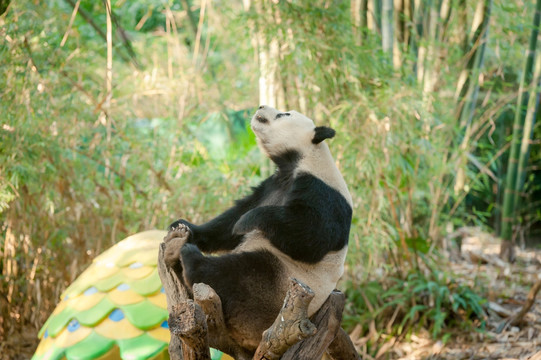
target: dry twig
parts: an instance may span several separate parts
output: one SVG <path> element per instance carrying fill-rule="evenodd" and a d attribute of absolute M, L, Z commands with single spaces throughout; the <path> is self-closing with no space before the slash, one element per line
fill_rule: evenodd
<path fill-rule="evenodd" d="M 529 292 L 526 301 L 521 309 L 515 314 L 501 324 L 495 332 L 500 333 L 505 330 L 508 326 L 517 325 L 521 322 L 524 316 L 530 309 L 534 303 L 538 292 L 541 290 L 541 280 L 538 280 L 532 287 Z"/>

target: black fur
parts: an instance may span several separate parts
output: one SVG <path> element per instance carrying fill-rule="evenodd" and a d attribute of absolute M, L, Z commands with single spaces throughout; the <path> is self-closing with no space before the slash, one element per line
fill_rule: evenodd
<path fill-rule="evenodd" d="M 328 252 L 341 250 L 348 241 L 352 212 L 351 208 L 340 193 L 310 174 L 303 174 L 296 177 L 288 193 L 285 206 L 277 205 L 269 205 L 257 207 L 247 212 L 238 220 L 233 230 L 233 234 L 244 234 L 256 229 L 262 231 L 275 247 L 295 260 L 308 263 L 315 263 L 321 260 Z"/>
<path fill-rule="evenodd" d="M 321 143 L 323 140 L 334 137 L 336 133 L 334 129 L 327 127 L 323 126 L 319 126 L 315 128 L 315 134 L 312 143 L 317 144 Z"/>
<path fill-rule="evenodd" d="M 276 256 L 265 250 L 250 252 L 228 254 L 224 256 L 204 256 L 194 244 L 185 244 L 181 251 L 181 261 L 185 269 L 184 278 L 189 284 L 204 283 L 212 287 L 221 299 L 224 319 L 228 327 L 230 336 L 242 347 L 251 352 L 255 350 L 263 332 L 273 323 L 281 307 L 286 290 L 283 279 L 285 274 L 281 263 Z M 284 294 L 280 296 L 274 296 L 277 294 Z"/>
<path fill-rule="evenodd" d="M 339 192 L 309 173 L 294 173 L 301 156 L 297 151 L 289 151 L 279 156 L 271 157 L 278 167 L 276 173 L 254 188 L 251 194 L 237 201 L 234 206 L 214 219 L 202 225 L 195 225 L 182 219 L 170 225 L 170 229 L 181 223 L 187 225 L 191 232 L 187 242 L 180 251 L 183 270 L 176 270 L 177 275 L 191 285 L 198 282 L 203 282 L 213 287 L 222 300 L 225 319 L 234 339 L 244 348 L 254 351 L 261 337 L 262 332 L 272 324 L 282 304 L 287 284 L 287 277 L 279 259 L 268 251 L 235 252 L 217 256 L 205 256 L 200 252 L 212 252 L 235 249 L 244 239 L 244 235 L 253 230 L 259 230 L 276 248 L 296 261 L 313 264 L 322 260 L 329 252 L 341 250 L 347 245 L 353 209 Z"/>
<path fill-rule="evenodd" d="M 252 194 L 236 202 L 236 205 L 214 219 L 202 225 L 198 226 L 181 219 L 171 225 L 170 229 L 182 223 L 190 227 L 191 235 L 187 242 L 197 245 L 203 252 L 213 252 L 233 249 L 239 245 L 246 233 L 258 229 L 281 251 L 296 260 L 308 263 L 315 263 L 321 260 L 328 252 L 340 250 L 347 244 L 352 214 L 352 209 L 342 195 L 319 179 L 309 174 L 301 174 L 293 178 L 293 172 L 300 156 L 297 152 L 291 151 L 280 157 L 272 157 L 278 166 L 278 171 L 253 190 Z"/>
<path fill-rule="evenodd" d="M 244 308 L 250 313 L 258 313 L 260 307 L 270 307 L 277 312 L 267 319 L 271 324 L 282 304 L 282 300 L 278 301 L 263 296 L 269 289 L 277 289 L 282 273 L 282 267 L 278 259 L 268 251 L 258 251 L 242 253 L 233 253 L 226 256 L 204 256 L 194 244 L 185 244 L 181 252 L 182 262 L 186 270 L 185 278 L 190 283 L 205 283 L 212 287 L 221 298 L 225 316 L 229 316 L 235 311 L 234 307 L 241 305 L 255 307 L 251 309 Z M 249 276 L 250 281 L 239 281 L 239 274 Z"/>

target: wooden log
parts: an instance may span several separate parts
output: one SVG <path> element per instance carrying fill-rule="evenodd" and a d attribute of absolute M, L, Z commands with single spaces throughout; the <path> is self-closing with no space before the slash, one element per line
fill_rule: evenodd
<path fill-rule="evenodd" d="M 238 360 L 248 360 L 252 358 L 252 354 L 248 351 L 242 348 L 230 338 L 223 316 L 221 299 L 214 290 L 208 285 L 201 283 L 197 283 L 193 285 L 193 292 L 194 300 L 202 309 L 206 316 L 206 322 L 208 327 L 209 339 L 209 345 L 214 348 L 230 355 Z"/>
<path fill-rule="evenodd" d="M 169 345 L 170 360 L 210 360 L 210 352 L 208 344 L 208 331 L 205 315 L 199 305 L 190 299 L 191 291 L 178 277 L 174 269 L 181 269 L 180 256 L 180 249 L 187 239 L 190 231 L 184 226 L 171 230 L 160 245 L 158 257 L 158 272 L 165 291 L 169 316 L 169 327 L 172 335 Z"/>
<path fill-rule="evenodd" d="M 311 320 L 318 329 L 316 336 L 309 337 L 290 347 L 281 358 L 283 360 L 302 360 L 321 359 L 331 344 L 335 344 L 330 349 L 329 355 L 334 359 L 338 360 L 351 359 L 360 359 L 349 337 L 340 327 L 343 309 L 345 304 L 345 297 L 342 292 L 335 290 L 329 296 L 317 313 L 313 316 Z"/>
<path fill-rule="evenodd" d="M 164 254 L 166 250 L 166 246 L 165 242 L 160 244 L 158 259 L 158 270 L 161 281 L 164 288 L 167 302 L 167 308 L 170 315 L 173 311 L 173 304 L 177 304 L 185 301 L 188 299 L 188 295 L 183 285 L 178 278 L 171 267 L 166 266 L 164 258 Z M 182 360 L 182 342 L 180 338 L 172 336 L 168 348 L 171 360 Z"/>
<path fill-rule="evenodd" d="M 335 360 L 361 360 L 360 356 L 355 348 L 351 339 L 347 333 L 340 327 L 334 339 L 328 348 L 327 352 L 330 357 Z"/>
<path fill-rule="evenodd" d="M 285 298 L 283 306 L 274 323 L 263 333 L 263 337 L 257 349 L 253 358 L 255 360 L 278 360 L 290 347 L 304 338 L 314 335 L 316 331 L 315 327 L 308 318 L 308 307 L 314 296 L 313 290 L 296 279 L 292 279 Z M 311 359 L 317 359 L 317 357 L 311 357 Z"/>
<path fill-rule="evenodd" d="M 192 300 L 187 301 L 173 305 L 169 318 L 169 326 L 171 333 L 171 338 L 176 337 L 180 338 L 182 342 L 182 350 L 183 360 L 211 360 L 208 339 L 208 331 L 205 314 L 199 305 Z"/>

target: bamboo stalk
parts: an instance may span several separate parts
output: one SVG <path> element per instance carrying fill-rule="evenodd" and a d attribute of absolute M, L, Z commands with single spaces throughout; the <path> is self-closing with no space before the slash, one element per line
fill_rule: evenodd
<path fill-rule="evenodd" d="M 471 90 L 477 88 L 478 93 L 477 79 L 479 72 L 479 68 L 483 63 L 489 24 L 492 0 L 480 0 L 476 9 L 469 37 L 465 38 L 465 55 L 467 62 L 465 67 L 460 74 L 455 95 L 458 104 L 456 117 L 460 120 L 461 127 L 467 126 L 468 121 L 471 121 L 471 97 L 473 94 Z M 473 88 L 470 86 L 472 81 L 474 82 Z M 465 111 L 467 116 L 462 116 Z M 472 43 L 470 48 L 468 44 Z M 474 95 L 476 100 L 477 94 Z M 468 38 L 471 40 L 468 43 Z"/>
<path fill-rule="evenodd" d="M 385 54 L 386 53 L 389 60 L 392 61 L 393 57 L 393 0 L 382 0 L 382 11 L 381 22 L 382 44 L 382 48 Z"/>
<path fill-rule="evenodd" d="M 427 102 L 427 95 L 433 92 L 436 81 L 435 62 L 438 33 L 439 11 L 437 2 L 432 1 L 430 5 L 427 32 L 425 39 L 427 45 L 423 78 L 423 96 L 425 99 L 425 105 Z M 430 111 L 430 106 L 426 109 Z"/>
<path fill-rule="evenodd" d="M 367 13 L 371 16 L 367 16 L 368 20 L 367 21 L 368 28 L 374 32 L 380 34 L 381 32 L 381 11 L 382 7 L 381 0 L 368 0 L 367 9 Z"/>
<path fill-rule="evenodd" d="M 541 56 L 536 56 L 534 72 L 529 90 L 530 94 L 527 106 L 527 110 L 524 121 L 522 140 L 520 146 L 516 184 L 515 185 L 515 209 L 518 209 L 520 202 L 520 194 L 522 193 L 526 176 L 526 170 L 525 172 L 529 157 L 530 144 L 533 134 L 533 128 L 535 123 L 537 107 L 539 100 L 539 91 L 536 87 L 540 86 L 539 85 L 541 73 Z M 536 44 L 532 45 L 532 42 L 536 42 L 538 37 L 541 18 L 541 1 L 538 0 L 534 17 L 533 26 L 530 41 L 530 54 L 532 51 L 532 46 L 535 50 Z"/>
<path fill-rule="evenodd" d="M 60 47 L 63 47 L 65 44 L 67 40 L 73 24 L 74 20 L 79 8 L 80 2 L 80 0 L 77 0 L 77 1 L 72 12 L 72 14 L 66 31 L 64 35 L 60 44 Z"/>
<path fill-rule="evenodd" d="M 465 169 L 467 162 L 467 154 L 470 144 L 470 140 L 473 132 L 472 127 L 473 118 L 475 111 L 479 89 L 479 77 L 483 66 L 485 49 L 488 36 L 488 31 L 492 0 L 484 0 L 483 13 L 483 17 L 480 21 L 479 29 L 475 31 L 479 33 L 478 41 L 474 55 L 474 61 L 466 81 L 468 88 L 465 94 L 462 107 L 459 111 L 459 124 L 464 129 L 464 137 L 460 146 L 461 154 L 457 163 L 457 175 L 454 190 L 457 195 L 464 188 L 465 180 Z"/>
<path fill-rule="evenodd" d="M 197 59 L 199 55 L 199 49 L 201 41 L 202 31 L 204 22 L 206 6 L 207 2 L 206 0 L 203 0 L 201 4 L 199 20 L 197 28 L 197 31 L 195 39 L 195 43 L 193 53 L 192 65 L 195 66 L 197 63 Z"/>
<path fill-rule="evenodd" d="M 359 39 L 360 41 L 361 46 L 366 36 L 366 32 L 368 25 L 368 0 L 360 0 L 360 35 Z"/>
<path fill-rule="evenodd" d="M 424 10 L 423 2 L 420 0 L 414 0 L 413 9 L 413 18 L 415 26 L 415 30 L 413 33 L 414 35 L 412 39 L 412 49 L 416 57 L 415 69 L 418 83 L 422 83 L 423 79 L 424 71 L 424 64 L 426 53 L 426 49 L 423 42 L 421 41 L 424 36 L 425 30 L 423 19 L 425 17 Z"/>
<path fill-rule="evenodd" d="M 404 48 L 402 45 L 404 41 L 404 37 L 406 26 L 404 19 L 404 10 L 405 0 L 394 0 L 393 21 L 394 25 L 393 48 L 393 68 L 396 70 L 400 69 L 402 64 L 402 49 Z"/>
<path fill-rule="evenodd" d="M 107 133 L 107 142 L 110 142 L 111 138 L 111 125 L 110 120 L 108 115 L 110 107 L 112 96 L 112 78 L 113 74 L 112 70 L 113 62 L 112 30 L 111 5 L 111 0 L 104 0 L 105 5 L 106 9 L 106 41 L 107 47 L 106 70 L 105 83 L 106 91 L 106 95 L 104 105 L 105 110 L 106 108 L 106 113 L 103 114 L 103 118 L 105 122 Z M 105 161 L 108 162 L 108 159 Z"/>
<path fill-rule="evenodd" d="M 107 41 L 107 35 L 103 31 L 93 19 L 92 16 L 81 7 L 77 7 L 76 14 L 79 14 L 96 32 L 103 40 Z M 129 53 L 129 57 L 123 52 L 118 53 L 121 58 L 129 63 L 131 61 L 135 66 L 139 66 L 135 58 L 135 54 L 132 50 L 131 45 L 123 35 L 123 48 Z M 75 0 L 64 0 L 69 3 L 74 10 L 77 6 Z M 120 33 L 123 32 L 117 24 Z"/>
<path fill-rule="evenodd" d="M 517 176 L 515 188 L 515 208 L 517 209 L 520 204 L 520 200 L 526 177 L 526 168 L 528 163 L 530 150 L 530 144 L 533 136 L 533 132 L 538 108 L 540 95 L 538 89 L 532 89 L 530 93 L 527 111 L 524 123 L 522 140 L 520 146 L 520 150 L 518 164 Z M 532 86 L 539 87 L 540 83 L 541 63 L 541 57 L 537 56 Z"/>
<path fill-rule="evenodd" d="M 350 0 L 350 14 L 352 21 L 351 20 L 352 26 L 352 31 L 354 38 L 357 42 L 360 37 L 360 33 L 359 35 L 360 30 L 361 16 L 361 0 Z"/>
<path fill-rule="evenodd" d="M 533 66 L 535 58 L 539 28 L 541 18 L 540 14 L 541 10 L 541 0 L 537 0 L 529 46 L 520 85 L 516 111 L 513 127 L 513 131 L 504 193 L 501 234 L 502 242 L 500 250 L 500 256 L 505 257 L 511 261 L 513 257 L 513 252 L 508 250 L 512 249 L 513 244 L 512 237 L 513 233 L 512 229 L 516 216 L 516 199 L 517 195 L 516 188 L 518 175 L 518 163 L 520 155 L 521 142 L 526 116 L 524 112 L 528 106 L 528 98 L 525 89 L 531 83 Z"/>

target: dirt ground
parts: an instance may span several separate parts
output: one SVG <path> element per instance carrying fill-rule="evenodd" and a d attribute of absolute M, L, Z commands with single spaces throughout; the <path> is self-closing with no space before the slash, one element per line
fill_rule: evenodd
<path fill-rule="evenodd" d="M 500 241 L 476 228 L 464 228 L 461 235 L 463 239 L 461 252 L 449 253 L 451 271 L 459 275 L 458 280 L 472 286 L 483 283 L 488 293 L 486 308 L 486 332 L 455 333 L 446 344 L 432 340 L 429 334 L 416 334 L 406 341 L 394 343 L 389 339 L 389 346 L 378 354 L 377 359 L 447 359 L 451 360 L 466 359 L 512 359 L 541 360 L 541 291 L 537 294 L 536 301 L 518 325 L 503 327 L 510 318 L 522 308 L 533 285 L 541 280 L 541 250 L 529 249 L 518 249 L 515 263 L 509 264 L 498 259 Z M 363 340 L 352 337 L 359 350 L 363 353 Z M 372 357 L 364 354 L 363 359 L 372 359 Z"/>

